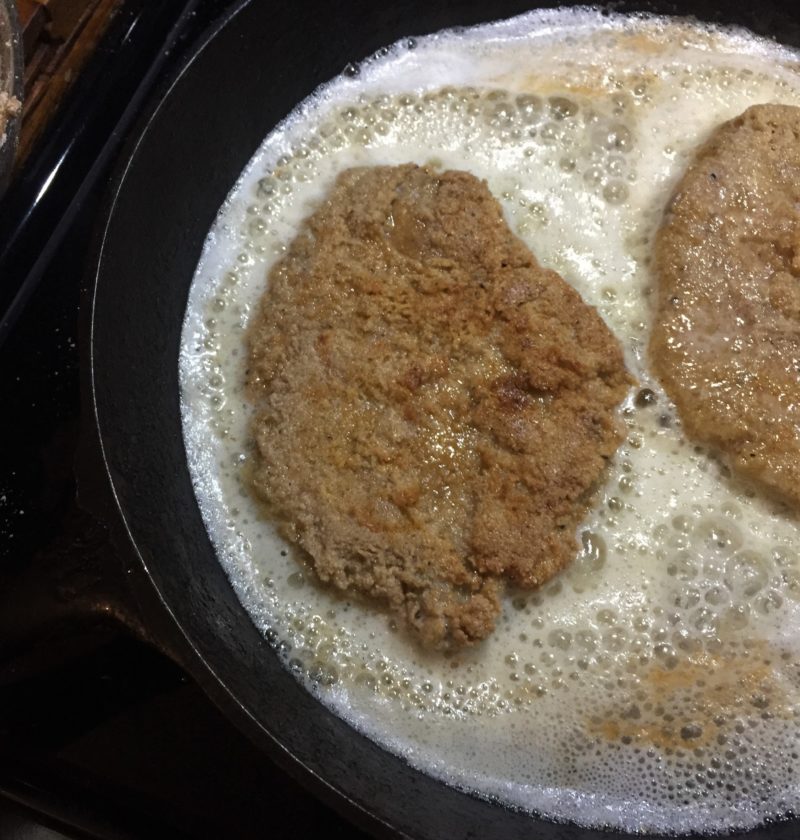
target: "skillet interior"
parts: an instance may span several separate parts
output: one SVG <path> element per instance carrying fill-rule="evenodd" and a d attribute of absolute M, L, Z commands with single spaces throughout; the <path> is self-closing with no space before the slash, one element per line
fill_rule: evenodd
<path fill-rule="evenodd" d="M 340 72 L 344 66 L 401 37 L 510 16 L 531 7 L 520 0 L 446 2 L 438 4 L 402 0 L 389 6 L 357 0 L 337 4 L 273 2 L 245 4 L 209 41 L 155 105 L 116 180 L 98 262 L 91 323 L 91 393 L 108 473 L 129 538 L 132 560 L 149 578 L 150 622 L 176 629 L 179 657 L 210 694 L 249 735 L 324 798 L 344 808 L 350 816 L 377 833 L 419 837 L 552 838 L 595 839 L 607 834 L 533 819 L 450 789 L 419 773 L 351 729 L 311 697 L 279 663 L 237 599 L 215 556 L 195 502 L 182 442 L 177 362 L 186 297 L 206 234 L 235 179 L 269 130 L 315 87 Z M 704 19 L 740 23 L 794 45 L 800 45 L 800 16 L 792 2 L 759 4 L 758 10 L 721 3 L 613 3 L 615 9 L 697 14 Z M 788 840 L 797 836 L 800 822 L 792 821 L 751 832 L 752 840 Z"/>

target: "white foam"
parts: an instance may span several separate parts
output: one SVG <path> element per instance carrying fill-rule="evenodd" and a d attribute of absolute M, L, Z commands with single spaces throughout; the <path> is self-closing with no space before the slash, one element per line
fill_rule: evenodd
<path fill-rule="evenodd" d="M 797 754 L 799 594 L 795 520 L 729 479 L 714 460 L 685 441 L 665 395 L 649 376 L 643 351 L 648 329 L 649 243 L 665 202 L 691 153 L 716 125 L 759 101 L 800 102 L 795 54 L 744 33 L 652 18 L 611 16 L 581 9 L 537 12 L 507 22 L 403 43 L 323 88 L 268 137 L 235 186 L 211 232 L 189 296 L 181 357 L 184 436 L 198 501 L 219 557 L 243 603 L 309 689 L 350 723 L 439 779 L 554 818 L 639 831 L 711 831 L 749 827 L 800 806 L 800 761 Z M 625 413 L 630 432 L 581 531 L 591 535 L 572 569 L 537 593 L 511 593 L 499 629 L 486 643 L 454 660 L 421 653 L 380 614 L 349 603 L 315 586 L 260 514 L 238 478 L 249 453 L 248 407 L 241 393 L 244 360 L 243 331 L 272 264 L 343 167 L 410 161 L 466 169 L 486 178 L 511 224 L 543 263 L 556 269 L 598 309 L 623 343 L 631 370 L 655 393 L 656 404 L 637 408 L 632 396 Z"/>

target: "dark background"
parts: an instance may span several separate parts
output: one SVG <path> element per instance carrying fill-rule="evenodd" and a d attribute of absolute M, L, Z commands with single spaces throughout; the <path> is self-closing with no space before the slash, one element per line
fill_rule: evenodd
<path fill-rule="evenodd" d="M 41 840 L 65 837 L 140 838 L 360 837 L 358 833 L 281 772 L 231 725 L 176 665 L 149 647 L 99 624 L 0 654 L 0 839 Z M 79 365 L 79 307 L 104 195 L 126 128 L 140 115 L 149 94 L 158 88 L 231 2 L 123 2 L 117 16 L 60 108 L 59 114 L 0 204 L 0 429 L 0 590 L 7 600 L 19 577 L 56 557 L 93 550 L 84 515 L 76 508 L 74 467 L 81 428 Z"/>

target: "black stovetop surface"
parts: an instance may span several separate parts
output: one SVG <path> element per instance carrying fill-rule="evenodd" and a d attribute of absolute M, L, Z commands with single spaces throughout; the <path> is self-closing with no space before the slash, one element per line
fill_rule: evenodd
<path fill-rule="evenodd" d="M 358 837 L 363 836 L 280 771 L 224 718 L 180 668 L 146 645 L 100 626 L 64 637 L 58 644 L 24 646 L 13 658 L 0 653 L 0 838 L 153 838 Z M 81 550 L 75 539 L 75 449 L 81 433 L 79 310 L 106 186 L 120 153 L 120 143 L 146 107 L 147 97 L 161 86 L 208 28 L 232 4 L 218 1 L 164 2 L 125 0 L 118 18 L 82 76 L 41 149 L 0 204 L 0 502 L 0 591 L 12 592 L 16 577 L 37 558 L 56 552 Z"/>

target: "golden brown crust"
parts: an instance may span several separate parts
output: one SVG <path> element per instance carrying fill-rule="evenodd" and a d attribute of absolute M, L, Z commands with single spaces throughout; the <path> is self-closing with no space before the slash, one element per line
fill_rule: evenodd
<path fill-rule="evenodd" d="M 509 231 L 499 206 L 483 182 L 465 172 L 436 173 L 413 165 L 346 170 L 271 273 L 269 287 L 250 329 L 249 393 L 256 406 L 254 491 L 268 503 L 286 533 L 309 553 L 319 578 L 341 589 L 354 589 L 387 604 L 427 646 L 459 646 L 484 638 L 494 627 L 505 577 L 525 586 L 537 586 L 561 569 L 576 553 L 575 532 L 592 491 L 621 439 L 614 412 L 630 385 L 620 347 L 597 313 L 555 273 L 541 268 L 524 245 Z"/>
<path fill-rule="evenodd" d="M 734 468 L 796 505 L 800 505 L 800 109 L 791 106 L 762 105 L 752 107 L 715 131 L 686 172 L 669 207 L 656 242 L 655 263 L 659 281 L 658 306 L 650 346 L 652 366 L 676 404 L 688 435 L 726 452 Z"/>

